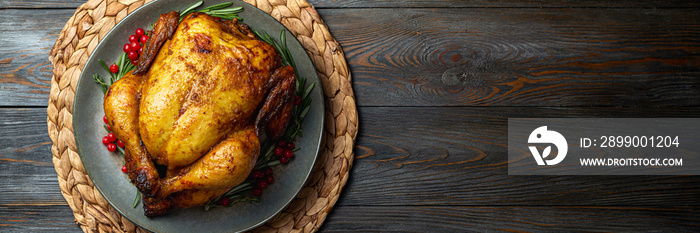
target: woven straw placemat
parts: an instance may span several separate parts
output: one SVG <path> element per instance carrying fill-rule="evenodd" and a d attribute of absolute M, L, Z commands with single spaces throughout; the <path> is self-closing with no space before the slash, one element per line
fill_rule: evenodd
<path fill-rule="evenodd" d="M 308 181 L 294 200 L 278 215 L 253 231 L 271 231 L 288 232 L 292 231 L 313 232 L 318 229 L 337 200 L 344 185 L 348 179 L 349 171 L 353 161 L 353 148 L 358 128 L 358 119 L 349 71 L 343 52 L 312 5 L 304 0 L 244 0 L 269 14 L 286 26 L 299 40 L 307 51 L 315 66 L 322 85 L 326 107 L 324 132 L 319 155 Z M 99 42 L 122 18 L 151 0 L 89 0 L 78 8 L 61 31 L 49 57 L 54 67 L 48 109 L 48 132 L 53 144 L 51 149 L 61 191 L 73 211 L 76 221 L 85 232 L 144 232 L 145 230 L 135 225 L 112 208 L 94 186 L 83 167 L 76 147 L 72 125 L 72 108 L 75 92 L 81 72 L 88 58 Z"/>

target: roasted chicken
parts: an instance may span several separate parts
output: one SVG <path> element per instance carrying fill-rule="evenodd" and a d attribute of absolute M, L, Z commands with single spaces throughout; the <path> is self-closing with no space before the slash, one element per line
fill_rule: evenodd
<path fill-rule="evenodd" d="M 263 131 L 266 137 L 275 139 L 282 136 L 290 118 L 296 79 L 292 68 L 281 64 L 279 56 L 272 46 L 256 38 L 248 27 L 234 20 L 221 20 L 202 13 L 193 13 L 186 16 L 178 24 L 179 16 L 177 12 L 171 12 L 160 16 L 153 29 L 135 71 L 126 75 L 111 86 L 104 98 L 104 110 L 114 133 L 125 144 L 127 173 L 132 182 L 143 195 L 145 215 L 151 217 L 164 214 L 173 208 L 187 208 L 204 204 L 243 182 L 253 168 L 260 150 L 260 138 Z"/>

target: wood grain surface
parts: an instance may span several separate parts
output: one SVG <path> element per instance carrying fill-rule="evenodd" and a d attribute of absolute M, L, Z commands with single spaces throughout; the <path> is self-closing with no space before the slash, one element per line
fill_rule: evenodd
<path fill-rule="evenodd" d="M 655 108 L 648 111 L 634 111 L 627 108 L 473 107 L 361 107 L 360 112 L 364 131 L 360 131 L 353 174 L 337 206 L 344 211 L 331 212 L 329 222 L 340 221 L 340 226 L 329 224 L 327 230 L 387 230 L 383 223 L 389 222 L 406 227 L 398 230 L 425 231 L 425 227 L 445 221 L 473 222 L 455 225 L 443 225 L 445 231 L 472 229 L 496 230 L 499 212 L 516 211 L 527 220 L 512 225 L 513 229 L 523 228 L 546 229 L 565 229 L 576 225 L 540 224 L 525 215 L 547 216 L 557 223 L 556 214 L 562 211 L 576 216 L 577 224 L 595 223 L 595 229 L 645 229 L 652 224 L 635 225 L 635 219 L 621 219 L 621 223 L 602 221 L 632 212 L 633 218 L 650 218 L 650 214 L 674 214 L 663 218 L 651 218 L 655 221 L 682 221 L 700 217 L 700 213 L 693 206 L 700 205 L 700 180 L 695 176 L 507 176 L 506 133 L 507 117 L 534 117 L 545 111 L 553 117 L 622 117 L 634 114 L 639 117 L 700 117 L 700 108 Z M 52 216 L 68 207 L 58 191 L 53 168 L 46 158 L 50 146 L 44 134 L 44 122 L 39 120 L 43 114 L 43 109 L 0 109 L 3 118 L 0 122 L 0 137 L 35 141 L 39 144 L 16 147 L 21 142 L 13 141 L 0 143 L 0 167 L 4 172 L 0 181 L 0 195 L 7 197 L 0 200 L 0 211 L 12 214 L 12 218 L 0 219 L 0 224 L 19 229 L 30 226 L 43 230 L 59 230 L 76 226 L 59 221 L 48 224 L 26 224 L 36 215 L 22 213 L 23 208 L 42 208 L 41 216 Z M 666 230 L 696 228 L 698 222 L 661 225 Z M 404 214 L 427 220 L 431 224 L 408 224 Z M 443 216 L 437 219 L 431 218 L 431 213 Z M 364 216 L 378 221 L 365 222 Z"/>
<path fill-rule="evenodd" d="M 510 232 L 534 231 L 539 232 L 565 231 L 570 232 L 574 229 L 605 232 L 613 231 L 622 232 L 633 232 L 653 230 L 663 232 L 692 232 L 688 230 L 700 227 L 697 221 L 697 209 L 690 207 L 659 208 L 579 206 L 518 207 L 498 206 L 489 207 L 451 206 L 336 206 L 319 232 L 471 232 L 475 231 Z M 43 206 L 27 211 L 27 207 L 19 206 L 0 206 L 0 212 L 12 217 L 0 218 L 0 227 L 6 232 L 25 232 L 29 229 L 36 232 L 80 232 L 71 215 L 64 213 L 72 211 L 66 206 Z"/>
<path fill-rule="evenodd" d="M 393 9 L 389 15 L 382 9 L 319 9 L 325 21 L 333 25 L 334 36 L 342 43 L 354 76 L 355 93 L 360 106 L 632 106 L 697 106 L 700 102 L 700 87 L 695 79 L 700 73 L 700 9 L 597 9 L 585 8 L 563 9 L 533 9 L 529 8 L 485 9 L 480 8 L 436 9 Z M 0 17 L 1 22 L 12 22 L 22 18 L 21 23 L 1 23 L 3 31 L 17 32 L 0 39 L 6 46 L 1 49 L 0 65 L 7 68 L 0 73 L 0 83 L 5 84 L 0 93 L 5 100 L 0 105 L 47 105 L 44 98 L 50 89 L 50 65 L 45 59 L 54 38 L 71 10 L 52 11 L 34 10 L 6 10 Z M 32 34 L 39 34 L 38 41 L 27 48 L 22 36 L 28 24 Z M 64 21 L 41 20 L 58 16 Z"/>
<path fill-rule="evenodd" d="M 558 1 L 534 0 L 494 1 L 446 0 L 311 0 L 307 2 L 312 4 L 317 8 L 422 8 L 437 8 L 494 7 L 533 8 L 557 8 L 580 7 L 607 7 L 630 8 L 679 8 L 698 7 L 700 4 L 694 1 L 674 0 L 661 1 L 653 0 L 627 1 L 574 0 Z M 21 1 L 6 1 L 0 2 L 0 9 L 25 8 L 29 9 L 34 8 L 76 8 L 86 1 L 77 0 L 38 0 L 30 1 L 25 0 Z"/>
<path fill-rule="evenodd" d="M 697 221 L 697 209 L 685 207 L 673 208 L 599 207 L 595 206 L 533 207 L 484 207 L 452 206 L 446 207 L 424 206 L 361 207 L 355 206 L 340 206 L 334 209 L 335 214 L 327 221 L 336 223 L 322 226 L 322 232 L 481 232 L 521 232 L 525 231 L 540 232 L 568 232 L 584 230 L 588 231 L 613 232 L 637 232 L 642 231 L 681 232 L 700 227 Z"/>
<path fill-rule="evenodd" d="M 462 107 L 394 107 L 388 108 L 366 107 L 360 109 L 362 130 L 356 148 L 356 158 L 352 177 L 347 188 L 349 194 L 339 200 L 341 205 L 401 205 L 409 202 L 415 205 L 519 205 L 534 206 L 553 205 L 658 206 L 677 205 L 681 199 L 684 205 L 700 205 L 700 179 L 696 176 L 508 176 L 507 165 L 507 128 L 508 118 L 537 117 L 545 113 L 550 117 L 624 117 L 632 115 L 636 117 L 700 117 L 700 108 L 660 108 L 638 111 L 622 108 Z"/>
<path fill-rule="evenodd" d="M 0 84 L 0 106 L 46 106 L 51 85 L 52 66 L 48 59 L 48 54 L 63 26 L 75 10 L 43 10 L 29 9 L 23 10 L 9 9 L 0 11 L 0 30 L 3 35 L 0 39 Z"/>
<path fill-rule="evenodd" d="M 602 9 L 580 8 L 569 9 L 509 8 L 484 9 L 480 8 L 440 9 L 392 9 L 388 15 L 384 9 L 355 9 L 336 11 L 323 18 L 330 24 L 335 25 L 333 33 L 343 45 L 355 78 L 355 90 L 359 105 L 364 106 L 567 106 L 611 106 L 632 105 L 675 106 L 697 106 L 700 95 L 696 79 L 700 72 L 700 9 Z"/>
<path fill-rule="evenodd" d="M 344 51 L 351 69 L 361 125 L 349 182 L 337 204 L 322 227 L 321 232 L 372 231 L 433 232 L 496 231 L 645 231 L 686 232 L 700 231 L 700 177 L 693 176 L 507 176 L 507 119 L 515 117 L 700 117 L 700 4 L 693 1 L 520 1 L 318 0 L 312 1 Z M 51 159 L 51 145 L 46 130 L 46 111 L 51 75 L 48 53 L 63 25 L 83 1 L 22 0 L 0 2 L 0 113 L 0 232 L 79 232 L 70 209 L 61 195 Z"/>

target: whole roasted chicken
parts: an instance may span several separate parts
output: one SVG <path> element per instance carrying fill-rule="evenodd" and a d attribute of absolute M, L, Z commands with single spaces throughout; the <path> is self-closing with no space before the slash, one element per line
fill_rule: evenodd
<path fill-rule="evenodd" d="M 145 215 L 151 217 L 164 214 L 173 208 L 185 208 L 202 205 L 226 192 L 244 181 L 253 168 L 260 150 L 260 138 L 263 131 L 268 138 L 275 139 L 281 137 L 290 119 L 296 79 L 292 68 L 281 64 L 279 56 L 272 46 L 256 38 L 250 29 L 235 20 L 221 20 L 202 13 L 193 13 L 186 16 L 179 22 L 179 13 L 171 12 L 159 17 L 139 59 L 137 69 L 114 83 L 105 95 L 104 108 L 109 124 L 116 135 L 125 145 L 125 158 L 128 176 L 144 197 L 143 202 Z"/>

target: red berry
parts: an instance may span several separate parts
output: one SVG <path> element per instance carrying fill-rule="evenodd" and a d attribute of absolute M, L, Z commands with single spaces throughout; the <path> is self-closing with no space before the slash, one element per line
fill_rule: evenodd
<path fill-rule="evenodd" d="M 138 50 L 138 54 L 142 54 L 143 52 L 143 47 L 142 47 Z"/>
<path fill-rule="evenodd" d="M 143 36 L 145 33 L 144 29 L 142 28 L 137 28 L 135 31 L 136 36 Z"/>
<path fill-rule="evenodd" d="M 294 103 L 296 105 L 301 105 L 302 103 L 302 98 L 299 96 L 295 96 Z"/>
<path fill-rule="evenodd" d="M 136 35 L 132 35 L 128 37 L 129 42 L 131 43 L 135 42 L 139 42 L 140 37 Z"/>
<path fill-rule="evenodd" d="M 265 174 L 262 171 L 258 170 L 254 170 L 252 174 L 253 177 L 256 178 L 263 178 Z"/>
<path fill-rule="evenodd" d="M 285 150 L 283 156 L 285 158 L 289 158 L 293 157 L 293 151 L 291 150 Z"/>
<path fill-rule="evenodd" d="M 131 46 L 132 51 L 137 52 L 138 52 L 138 51 L 141 47 L 141 46 L 138 41 L 134 41 L 136 42 L 131 42 L 130 46 Z"/>
<path fill-rule="evenodd" d="M 282 157 L 281 156 L 280 161 L 282 164 L 287 164 L 289 161 L 287 157 Z"/>
<path fill-rule="evenodd" d="M 273 176 L 267 176 L 266 181 L 268 184 L 273 184 L 275 180 Z"/>
<path fill-rule="evenodd" d="M 276 147 L 274 150 L 274 155 L 279 156 L 281 156 L 283 154 L 284 150 L 280 147 Z"/>
<path fill-rule="evenodd" d="M 267 187 L 268 183 L 264 180 L 260 180 L 259 182 L 258 180 L 257 186 L 258 188 L 263 189 Z"/>
<path fill-rule="evenodd" d="M 117 140 L 117 146 L 121 148 L 124 148 L 125 146 L 121 140 Z"/>
<path fill-rule="evenodd" d="M 295 146 L 293 142 L 287 142 L 286 147 L 287 149 L 291 150 L 295 148 Z"/>
<path fill-rule="evenodd" d="M 102 143 L 105 145 L 107 145 L 112 142 L 109 141 L 109 138 L 106 136 L 104 136 L 102 140 Z"/>
<path fill-rule="evenodd" d="M 140 43 L 145 44 L 148 40 L 149 37 L 145 35 L 142 35 L 140 38 Z"/>
<path fill-rule="evenodd" d="M 117 73 L 119 71 L 119 67 L 115 64 L 113 64 L 109 66 L 109 69 L 111 73 Z"/>
<path fill-rule="evenodd" d="M 265 175 L 266 175 L 270 176 L 272 173 L 272 169 L 269 167 L 264 170 Z"/>
<path fill-rule="evenodd" d="M 127 172 L 127 168 L 124 164 L 121 169 L 122 172 L 126 173 Z"/>
<path fill-rule="evenodd" d="M 261 196 L 262 192 L 262 190 L 258 188 L 254 188 L 252 191 L 252 194 L 255 196 Z"/>
<path fill-rule="evenodd" d="M 106 125 L 107 130 L 110 132 L 112 131 L 111 128 L 111 126 L 110 125 Z"/>
<path fill-rule="evenodd" d="M 116 145 L 112 143 L 109 143 L 107 146 L 108 151 L 112 152 L 116 151 Z"/>
<path fill-rule="evenodd" d="M 132 60 L 131 63 L 132 65 L 137 66 L 138 66 L 137 60 Z"/>
<path fill-rule="evenodd" d="M 117 139 L 114 133 L 109 133 L 106 137 L 108 138 L 109 142 L 115 142 Z"/>
<path fill-rule="evenodd" d="M 103 120 L 105 124 L 109 124 L 108 120 L 106 116 L 107 115 L 103 116 Z"/>
<path fill-rule="evenodd" d="M 134 51 L 129 51 L 127 54 L 129 59 L 133 61 L 138 59 L 138 53 Z"/>
<path fill-rule="evenodd" d="M 128 52 L 132 51 L 132 48 L 130 44 L 125 44 L 123 47 L 123 51 L 126 53 L 130 53 Z"/>
<path fill-rule="evenodd" d="M 281 139 L 278 143 L 278 146 L 284 148 L 286 145 L 286 141 L 282 140 Z"/>
<path fill-rule="evenodd" d="M 231 200 L 227 197 L 222 197 L 219 201 L 219 205 L 224 206 L 229 206 L 231 204 Z"/>

